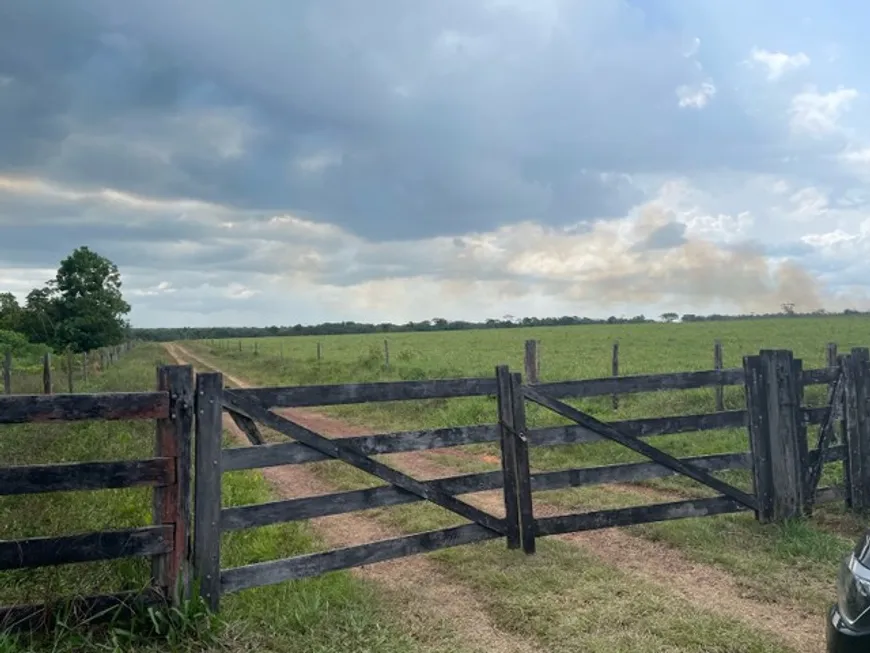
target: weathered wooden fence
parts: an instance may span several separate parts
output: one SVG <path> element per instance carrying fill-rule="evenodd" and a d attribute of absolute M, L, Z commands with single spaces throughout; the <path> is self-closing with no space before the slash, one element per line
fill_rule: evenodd
<path fill-rule="evenodd" d="M 75 392 L 78 383 L 87 383 L 91 374 L 103 371 L 120 360 L 123 355 L 133 349 L 135 343 L 131 341 L 118 345 L 99 349 L 94 351 L 75 354 L 71 351 L 67 351 L 60 355 L 53 356 L 49 353 L 44 354 L 38 366 L 39 370 L 35 372 L 33 364 L 27 365 L 25 370 L 19 370 L 14 357 L 11 351 L 2 352 L 0 363 L 2 371 L 3 395 L 30 393 L 37 388 L 43 394 L 52 394 L 57 386 L 56 377 L 58 373 L 62 374 L 61 382 L 65 390 L 71 393 Z"/>
<path fill-rule="evenodd" d="M 189 588 L 186 564 L 190 558 L 202 596 L 218 610 L 221 594 L 479 541 L 504 538 L 509 547 L 534 552 L 536 538 L 552 534 L 750 510 L 763 522 L 807 515 L 816 503 L 841 499 L 856 510 L 870 507 L 870 351 L 857 348 L 824 368 L 806 370 L 788 351 L 765 351 L 745 358 L 743 368 L 530 384 L 503 365 L 491 377 L 442 380 L 245 389 L 225 389 L 220 373 L 199 374 L 193 391 L 190 367 L 161 368 L 159 389 L 152 393 L 0 397 L 0 424 L 45 420 L 157 418 L 157 455 L 151 460 L 0 468 L 0 495 L 149 484 L 155 488 L 154 525 L 127 531 L 0 542 L 0 570 L 146 554 L 154 557 L 153 594 L 183 599 Z M 459 526 L 227 569 L 221 566 L 221 536 L 224 532 L 422 501 L 433 503 L 469 521 Z M 276 409 L 460 397 L 494 397 L 493 423 L 330 439 L 305 427 Z M 222 508 L 221 486 L 223 472 L 316 462 L 336 459 L 384 480 L 379 487 Z M 674 475 L 687 477 L 716 492 L 714 496 L 574 514 L 540 517 L 534 513 L 535 492 L 582 486 L 634 482 Z M 743 386 L 747 408 L 697 414 L 602 422 L 563 400 L 728 386 Z M 497 443 L 501 453 L 501 469 L 429 480 L 415 479 L 373 457 L 385 454 L 447 448 L 478 443 Z M 604 441 L 613 441 L 646 457 L 649 461 L 550 471 L 530 470 L 529 448 Z M 651 444 L 653 435 L 698 433 L 727 428 L 748 428 L 750 450 L 677 459 Z M 529 428 L 525 405 L 531 400 L 573 422 L 567 425 Z M 462 494 L 501 489 L 505 516 L 489 514 L 462 499 Z M 253 446 L 222 449 L 222 426 L 224 410 L 243 430 Z M 193 545 L 188 559 L 191 440 L 194 413 L 196 454 Z M 45 606 L 17 606 L 0 613 L 6 620 L 31 623 L 45 615 Z M 825 462 L 843 461 L 845 486 L 818 488 Z M 738 488 L 713 475 L 724 470 L 748 470 L 752 490 Z M 805 406 L 804 390 L 813 385 L 825 386 L 828 400 L 822 406 Z M 267 444 L 257 424 L 288 436 L 288 442 Z M 90 605 L 104 605 L 117 597 L 90 597 Z M 820 426 L 812 448 L 808 442 L 811 425 Z"/>
<path fill-rule="evenodd" d="M 187 365 L 159 368 L 157 389 L 153 392 L 86 394 L 16 395 L 0 397 L 0 424 L 61 421 L 156 419 L 156 445 L 154 457 L 148 459 L 99 462 L 81 462 L 0 467 L 0 495 L 23 495 L 51 492 L 148 486 L 153 488 L 153 522 L 151 526 L 119 530 L 0 541 L 0 571 L 141 556 L 152 558 L 152 587 L 143 593 L 77 597 L 66 603 L 0 607 L 0 631 L 9 628 L 33 628 L 46 621 L 54 610 L 64 608 L 81 615 L 103 612 L 109 607 L 134 602 L 181 601 L 189 592 L 189 537 L 191 482 L 191 456 L 193 409 L 193 369 Z"/>
<path fill-rule="evenodd" d="M 788 352 L 770 350 L 744 360 L 744 368 L 531 384 L 501 365 L 492 378 L 246 389 L 224 389 L 221 374 L 200 374 L 197 380 L 197 451 L 194 565 L 204 598 L 217 610 L 221 594 L 483 540 L 505 538 L 508 546 L 533 553 L 537 536 L 749 510 L 764 522 L 807 514 L 814 504 L 844 498 L 854 507 L 866 507 L 870 473 L 864 466 L 863 451 L 870 451 L 870 410 L 862 398 L 870 396 L 867 349 L 839 358 L 834 366 L 807 370 Z M 427 500 L 470 521 L 461 526 L 222 570 L 219 538 L 223 532 Z M 497 396 L 496 423 L 328 439 L 272 409 L 464 397 Z M 222 472 L 322 461 L 335 458 L 385 480 L 386 486 L 227 508 L 221 508 Z M 534 517 L 533 492 L 589 485 L 633 482 L 673 475 L 686 476 L 717 492 L 713 497 L 541 518 Z M 741 385 L 746 391 L 747 409 L 603 423 L 561 400 Z M 371 457 L 376 455 L 460 446 L 475 443 L 500 443 L 501 470 L 417 481 Z M 646 462 L 531 472 L 528 447 L 589 443 L 612 439 L 651 460 Z M 749 428 L 751 450 L 678 459 L 648 444 L 650 436 L 726 429 Z M 502 488 L 506 517 L 491 516 L 458 498 L 463 494 Z M 572 425 L 528 428 L 524 406 L 530 399 L 573 421 Z M 240 425 L 254 446 L 221 449 L 222 408 Z M 817 488 L 823 463 L 843 460 L 849 473 L 846 487 Z M 753 491 L 741 490 L 715 477 L 712 473 L 735 469 L 752 471 Z M 803 388 L 820 384 L 829 387 L 827 404 L 816 407 L 802 406 Z M 265 445 L 257 423 L 290 437 L 293 441 Z M 845 444 L 833 444 L 837 411 L 831 409 L 842 402 Z M 807 425 L 820 425 L 820 437 L 811 452 L 807 443 Z"/>

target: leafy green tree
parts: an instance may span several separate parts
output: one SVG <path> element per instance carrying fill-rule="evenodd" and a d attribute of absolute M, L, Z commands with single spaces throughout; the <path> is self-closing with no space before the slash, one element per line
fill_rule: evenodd
<path fill-rule="evenodd" d="M 50 344 L 54 342 L 57 326 L 56 306 L 53 300 L 51 289 L 47 287 L 34 289 L 27 295 L 24 309 L 21 316 L 20 329 L 32 342 Z"/>
<path fill-rule="evenodd" d="M 13 293 L 0 293 L 0 330 L 13 331 L 19 331 L 22 325 L 23 311 L 16 298 Z"/>
<path fill-rule="evenodd" d="M 109 260 L 86 247 L 79 247 L 72 254 L 62 261 L 54 280 L 49 284 L 56 326 L 52 342 L 57 349 L 71 348 L 75 351 L 88 351 L 104 346 L 118 344 L 123 341 L 129 326 L 124 316 L 130 312 L 130 306 L 123 298 L 121 291 L 121 279 L 117 266 Z"/>

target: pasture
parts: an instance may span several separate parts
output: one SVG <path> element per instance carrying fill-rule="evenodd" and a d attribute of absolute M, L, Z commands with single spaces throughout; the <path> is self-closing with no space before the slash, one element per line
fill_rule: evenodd
<path fill-rule="evenodd" d="M 47 638 L 0 636 L 2 653 L 30 650 L 97 651 L 205 650 L 446 652 L 513 651 L 807 652 L 821 649 L 824 610 L 833 599 L 837 565 L 866 523 L 837 502 L 817 507 L 811 518 L 778 524 L 759 524 L 749 512 L 541 538 L 535 557 L 506 550 L 502 541 L 469 545 L 404 560 L 248 590 L 228 596 L 218 617 L 210 617 L 197 602 L 169 614 L 141 616 L 131 628 L 111 624 L 95 630 L 61 621 Z M 725 368 L 741 367 L 742 356 L 766 348 L 792 349 L 808 368 L 825 367 L 825 343 L 837 342 L 841 352 L 870 343 L 869 321 L 856 316 L 714 323 L 610 325 L 388 335 L 389 367 L 385 361 L 384 335 L 258 339 L 198 342 L 139 346 L 109 370 L 88 380 L 85 390 L 152 390 L 155 363 L 193 363 L 198 371 L 221 370 L 229 385 L 274 386 L 492 376 L 498 363 L 522 372 L 525 340 L 539 340 L 541 382 L 610 376 L 612 344 L 619 341 L 621 375 L 712 369 L 714 340 L 722 341 Z M 327 549 L 361 538 L 368 540 L 452 526 L 463 520 L 431 503 L 372 508 L 349 520 L 339 516 L 223 533 L 221 555 L 230 567 Z M 145 524 L 150 514 L 149 490 L 134 489 L 0 498 L 3 539 Z M 153 425 L 123 423 L 16 425 L 0 430 L 0 455 L 11 464 L 142 457 L 153 447 Z M 485 396 L 303 409 L 333 435 L 495 423 L 495 398 Z M 304 494 L 373 488 L 379 481 L 336 460 L 294 466 L 285 480 L 264 470 L 224 473 L 224 507 L 247 505 Z M 40 569 L 38 573 L 0 572 L 0 596 L 6 604 L 118 587 L 136 588 L 148 579 L 142 560 Z M 542 515 L 620 507 L 711 495 L 687 478 L 671 478 L 536 492 L 534 509 Z M 713 412 L 714 388 L 622 395 L 617 409 L 609 396 L 571 402 L 605 421 Z M 379 456 L 383 461 L 418 478 L 498 470 L 498 447 L 474 443 L 452 449 Z M 531 467 L 543 471 L 641 461 L 641 456 L 610 442 L 532 448 Z M 654 436 L 649 442 L 679 457 L 747 450 L 745 428 Z M 558 417 L 529 405 L 531 426 L 562 424 Z M 743 388 L 726 388 L 725 410 L 743 409 Z M 749 472 L 734 469 L 716 475 L 751 490 Z M 842 483 L 842 463 L 827 464 L 822 485 Z M 224 446 L 240 446 L 239 434 L 224 420 Z M 822 405 L 824 386 L 807 393 L 807 404 Z M 284 436 L 265 430 L 268 441 L 283 441 Z M 817 427 L 811 425 L 808 438 L 813 447 Z"/>
<path fill-rule="evenodd" d="M 540 379 L 548 381 L 610 376 L 612 343 L 619 341 L 621 375 L 712 369 L 714 340 L 722 341 L 724 368 L 741 367 L 743 355 L 771 348 L 792 349 L 808 369 L 825 366 L 826 342 L 837 342 L 842 353 L 870 341 L 867 319 L 859 317 L 774 319 L 716 323 L 608 325 L 481 331 L 322 337 L 279 338 L 183 343 L 200 361 L 257 385 L 282 385 L 425 379 L 491 375 L 497 364 L 508 363 L 515 371 L 523 368 L 524 341 L 531 338 L 540 341 Z M 837 563 L 865 524 L 836 504 L 818 508 L 811 519 L 779 526 L 760 526 L 748 514 L 638 526 L 627 529 L 630 547 L 640 539 L 689 564 L 704 565 L 724 574 L 741 592 L 755 600 L 773 602 L 805 614 L 820 614 L 831 599 Z M 494 422 L 494 403 L 488 397 L 340 407 L 318 410 L 357 429 L 395 430 Z M 647 481 L 615 487 L 589 487 L 540 493 L 548 508 L 563 509 L 620 507 L 672 497 L 707 496 L 689 480 L 678 478 Z M 574 403 L 605 421 L 714 411 L 714 391 L 710 389 L 622 396 L 616 410 L 607 396 Z M 642 460 L 638 455 L 610 443 L 549 447 L 532 453 L 532 469 L 549 470 Z M 728 429 L 703 433 L 656 436 L 655 445 L 675 455 L 684 456 L 744 451 L 749 447 L 745 429 Z M 409 506 L 376 511 L 379 519 L 410 531 L 456 523 L 455 517 L 430 506 Z M 425 454 L 436 467 L 468 472 L 498 469 L 495 447 L 470 444 L 461 455 L 432 452 Z M 313 464 L 334 488 L 353 489 L 376 485 L 370 478 L 336 462 Z M 451 562 L 481 555 L 472 548 L 432 555 L 456 571 Z M 741 409 L 744 403 L 743 389 L 735 386 L 725 391 L 725 409 Z M 532 425 L 557 424 L 558 418 L 530 406 L 529 421 Z M 842 482 L 842 465 L 827 464 L 823 484 Z M 748 488 L 751 480 L 746 472 L 723 472 L 720 477 Z M 824 388 L 812 388 L 807 403 L 819 406 L 824 400 Z M 384 339 L 389 343 L 389 368 L 385 362 Z M 810 447 L 815 444 L 815 427 L 809 427 Z"/>

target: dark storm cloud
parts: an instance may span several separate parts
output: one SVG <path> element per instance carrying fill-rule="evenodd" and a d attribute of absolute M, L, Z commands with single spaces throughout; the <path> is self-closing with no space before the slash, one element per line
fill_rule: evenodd
<path fill-rule="evenodd" d="M 686 34 L 662 27 L 650 31 L 645 9 L 614 0 L 593 3 L 441 0 L 437 2 L 322 0 L 239 2 L 232 0 L 124 0 L 57 0 L 0 6 L 0 74 L 7 80 L 0 90 L 0 171 L 28 171 L 79 187 L 108 187 L 160 197 L 192 197 L 254 211 L 289 211 L 334 223 L 373 239 L 399 239 L 488 229 L 528 218 L 556 225 L 620 215 L 644 198 L 638 188 L 612 173 L 669 174 L 720 166 L 774 168 L 781 165 L 783 125 L 759 124 L 722 91 L 702 111 L 678 108 L 675 87 L 701 84 L 707 77 L 682 51 Z M 236 150 L 216 144 L 241 129 Z M 201 126 L 214 114 L 223 119 L 210 131 Z"/>

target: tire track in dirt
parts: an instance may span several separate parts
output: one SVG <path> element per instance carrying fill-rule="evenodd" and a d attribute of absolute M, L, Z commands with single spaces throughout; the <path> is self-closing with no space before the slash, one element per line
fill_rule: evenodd
<path fill-rule="evenodd" d="M 606 564 L 638 576 L 670 593 L 720 616 L 736 619 L 755 629 L 770 633 L 799 653 L 814 653 L 824 649 L 824 634 L 819 615 L 788 605 L 767 603 L 747 596 L 734 577 L 714 566 L 694 562 L 677 549 L 639 537 L 619 528 L 613 528 L 555 536 L 555 538 L 582 548 Z M 328 436 L 341 437 L 372 434 L 373 432 L 309 410 L 287 409 L 281 412 L 312 430 Z M 388 459 L 402 471 L 422 480 L 455 475 L 457 470 L 433 460 L 424 452 L 389 454 Z M 400 535 L 364 519 L 339 516 L 314 521 L 337 520 L 345 526 L 332 529 L 336 544 L 346 545 L 356 530 L 346 527 L 354 521 L 365 522 L 365 527 L 357 532 L 373 533 L 373 539 Z M 311 472 L 300 474 L 312 483 L 300 493 L 299 470 L 294 469 L 288 478 L 290 485 L 287 489 L 295 492 L 294 496 L 326 493 L 335 489 Z M 463 495 L 465 500 L 495 515 L 504 516 L 503 496 L 499 490 Z M 551 516 L 566 512 L 537 499 L 534 506 L 536 516 Z M 182 349 L 182 356 L 214 369 L 210 363 Z M 396 563 L 382 563 L 394 568 L 419 562 L 420 558 L 408 558 Z M 248 385 L 243 379 L 223 374 L 232 383 L 244 388 Z M 406 582 L 414 582 L 415 570 L 407 570 Z"/>
<path fill-rule="evenodd" d="M 414 636 L 416 631 L 444 627 L 455 633 L 463 651 L 506 653 L 535 653 L 545 650 L 536 643 L 498 628 L 472 591 L 448 578 L 430 560 L 417 556 L 354 569 L 350 572 L 375 583 L 385 592 L 401 602 L 403 621 Z M 314 519 L 309 522 L 321 538 L 333 548 L 401 536 L 401 532 L 388 528 L 378 521 L 351 513 Z M 260 470 L 279 496 L 286 499 L 331 493 L 336 489 L 303 465 L 289 465 Z M 325 435 L 335 434 L 352 435 L 341 423 L 323 416 L 301 411 L 280 411 L 309 428 Z M 211 369 L 217 368 L 176 344 L 166 344 L 166 350 L 176 362 Z M 247 439 L 228 416 L 224 416 L 224 427 L 238 441 L 248 445 Z M 225 380 L 238 387 L 249 387 L 242 379 L 223 372 Z"/>

